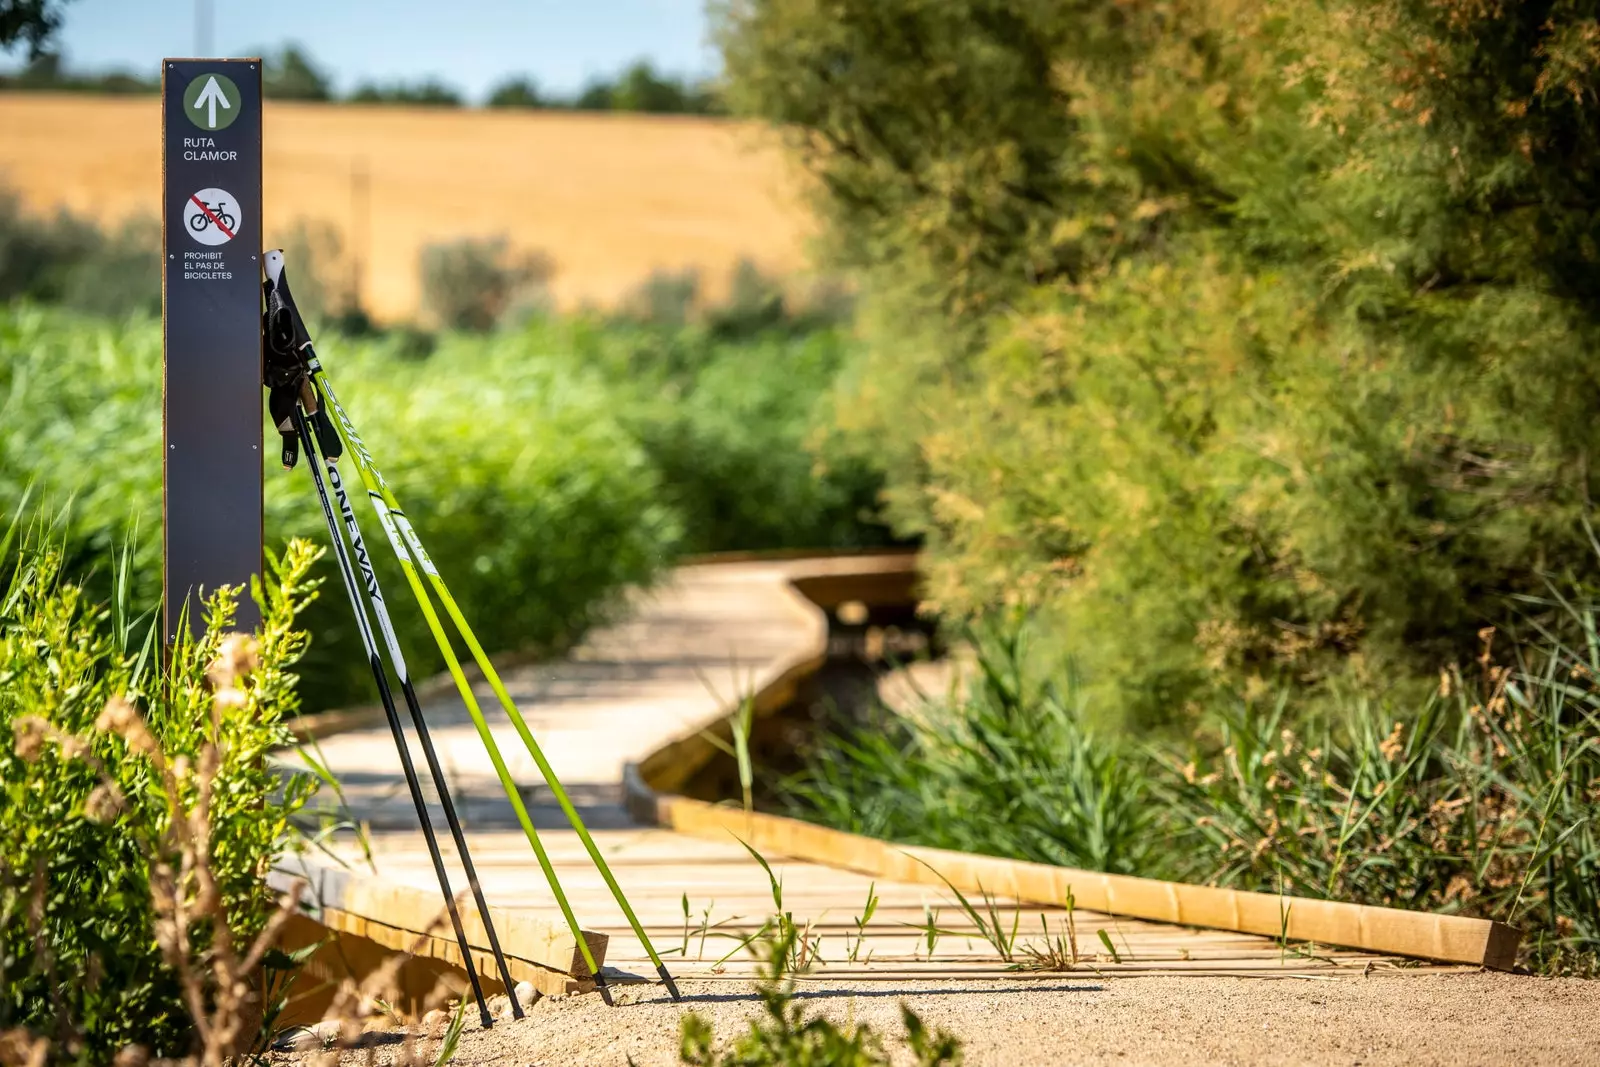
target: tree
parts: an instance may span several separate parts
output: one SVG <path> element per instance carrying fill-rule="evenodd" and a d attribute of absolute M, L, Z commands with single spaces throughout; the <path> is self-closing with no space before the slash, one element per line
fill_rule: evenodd
<path fill-rule="evenodd" d="M 333 97 L 330 82 L 325 74 L 298 45 L 286 45 L 276 56 L 268 56 L 263 63 L 263 93 L 267 98 L 293 100 L 326 101 Z"/>
<path fill-rule="evenodd" d="M 659 76 L 648 61 L 640 60 L 626 68 L 615 84 L 610 105 L 616 110 L 655 113 L 680 113 L 686 110 L 687 95 L 681 82 Z"/>
<path fill-rule="evenodd" d="M 486 102 L 487 107 L 534 108 L 549 106 L 549 102 L 542 97 L 536 83 L 532 79 L 525 77 L 511 77 L 497 84 L 492 90 Z"/>
<path fill-rule="evenodd" d="M 61 25 L 64 5 L 71 0 L 0 0 L 0 51 L 8 51 L 18 42 L 26 43 L 30 61 L 39 58 L 48 42 Z"/>
<path fill-rule="evenodd" d="M 1059 650 L 1078 660 L 1099 708 L 1144 724 L 1184 718 L 1198 702 L 1256 697 L 1281 683 L 1382 695 L 1436 684 L 1439 665 L 1474 654 L 1476 628 L 1505 617 L 1507 598 L 1542 592 L 1548 571 L 1600 578 L 1581 518 L 1600 489 L 1592 413 L 1600 404 L 1600 239 L 1600 40 L 1591 3 L 1498 4 L 1421 0 L 1078 0 L 725 0 L 714 13 L 732 103 L 777 124 L 812 174 L 834 261 L 865 276 L 871 341 L 837 406 L 845 431 L 886 459 L 893 519 L 929 544 L 929 598 L 952 617 L 1031 609 L 1053 624 Z"/>
<path fill-rule="evenodd" d="M 658 73 L 647 60 L 638 60 L 624 69 L 616 79 L 596 78 L 589 81 L 570 106 L 580 110 L 610 110 L 665 114 L 705 114 L 720 111 L 721 105 L 716 93 L 707 83 L 692 83 L 678 77 Z"/>
<path fill-rule="evenodd" d="M 615 90 L 614 84 L 603 78 L 590 80 L 571 105 L 578 110 L 591 111 L 611 110 L 614 106 Z"/>
<path fill-rule="evenodd" d="M 461 107 L 464 101 L 459 91 L 436 80 L 431 79 L 418 83 L 363 83 L 347 98 L 354 103 L 376 103 L 446 107 Z"/>

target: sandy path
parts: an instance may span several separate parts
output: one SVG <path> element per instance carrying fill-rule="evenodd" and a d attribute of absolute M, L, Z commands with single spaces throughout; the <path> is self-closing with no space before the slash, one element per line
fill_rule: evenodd
<path fill-rule="evenodd" d="M 902 1035 L 898 1006 L 905 1001 L 930 1025 L 954 1031 L 964 1042 L 968 1067 L 1082 1064 L 1258 1064 L 1403 1065 L 1600 1064 L 1600 983 L 1479 973 L 1330 979 L 1318 981 L 1223 978 L 1107 978 L 1078 974 L 1005 981 L 929 982 L 908 986 L 826 984 L 801 987 L 808 1010 L 842 1023 L 865 1023 L 895 1041 Z M 679 1009 L 650 990 L 623 994 L 642 998 L 609 1010 L 593 996 L 540 1001 L 523 1020 L 465 1033 L 454 1063 L 463 1067 L 494 1064 L 542 1067 L 637 1064 L 642 1067 L 677 1064 Z M 720 1037 L 733 1038 L 761 1008 L 745 983 L 689 982 L 683 987 L 689 1007 L 712 1020 Z M 379 1044 L 377 1062 L 387 1063 L 397 1045 Z M 366 1062 L 365 1050 L 345 1053 L 345 1063 Z M 896 1064 L 912 1062 L 898 1053 Z"/>

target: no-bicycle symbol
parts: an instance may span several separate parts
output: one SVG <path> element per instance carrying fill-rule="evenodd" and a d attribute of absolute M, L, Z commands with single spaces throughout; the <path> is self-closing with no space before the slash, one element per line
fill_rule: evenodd
<path fill-rule="evenodd" d="M 206 188 L 192 194 L 185 205 L 184 216 L 185 229 L 195 240 L 204 245 L 221 245 L 232 239 L 238 231 L 241 219 L 241 210 L 237 199 L 224 190 L 217 188 Z"/>
<path fill-rule="evenodd" d="M 209 131 L 221 130 L 232 124 L 239 115 L 241 95 L 237 85 L 225 75 L 208 73 L 196 77 L 186 89 L 183 99 L 183 113 L 199 128 Z"/>

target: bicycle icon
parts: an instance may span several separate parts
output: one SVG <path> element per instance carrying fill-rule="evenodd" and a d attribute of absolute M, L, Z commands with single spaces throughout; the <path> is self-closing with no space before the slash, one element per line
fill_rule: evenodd
<path fill-rule="evenodd" d="M 224 231 L 232 231 L 236 229 L 234 216 L 225 211 L 223 200 L 212 205 L 198 200 L 202 210 L 191 217 L 189 221 L 190 228 L 197 233 L 205 231 L 215 220 Z"/>
<path fill-rule="evenodd" d="M 182 224 L 196 243 L 214 247 L 230 242 L 239 232 L 243 219 L 239 199 L 228 191 L 220 188 L 208 187 L 194 192 L 185 203 Z"/>

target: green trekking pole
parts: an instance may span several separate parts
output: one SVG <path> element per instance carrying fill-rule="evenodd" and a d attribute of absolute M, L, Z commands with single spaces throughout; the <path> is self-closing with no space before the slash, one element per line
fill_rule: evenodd
<path fill-rule="evenodd" d="M 456 662 L 426 593 L 415 576 L 417 567 L 428 576 L 429 582 L 485 676 L 556 799 L 675 1001 L 682 996 L 562 784 L 459 608 L 394 495 L 379 472 L 333 390 L 325 370 L 312 359 L 312 377 L 336 417 L 336 425 L 355 459 L 358 471 L 415 592 L 448 664 Z M 451 669 L 498 770 L 520 813 L 522 809 L 469 687 L 457 664 Z M 542 862 L 543 853 L 530 823 L 524 819 L 524 826 Z"/>

